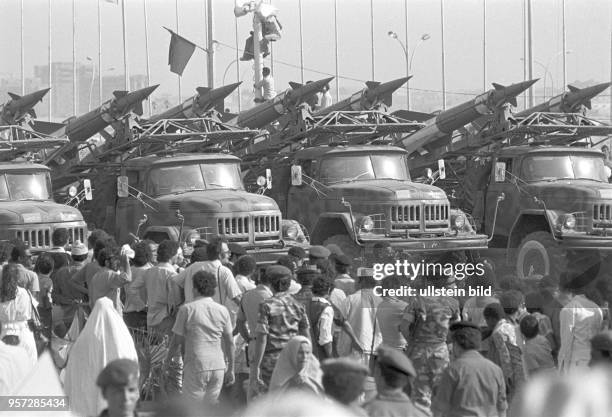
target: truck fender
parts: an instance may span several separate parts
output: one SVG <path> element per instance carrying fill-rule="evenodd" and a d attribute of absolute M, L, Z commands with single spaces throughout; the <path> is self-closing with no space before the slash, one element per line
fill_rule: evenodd
<path fill-rule="evenodd" d="M 350 213 L 326 213 L 321 215 L 320 215 L 311 235 L 311 243 L 315 245 L 321 244 L 328 238 L 335 235 L 346 234 L 353 240 L 355 239 L 355 234 L 351 224 Z"/>
<path fill-rule="evenodd" d="M 537 209 L 528 209 L 520 212 L 512 226 L 507 244 L 508 254 L 510 250 L 518 248 L 521 240 L 525 235 L 538 230 L 548 231 L 552 233 L 554 229 L 555 220 L 558 216 L 558 214 L 551 210 Z"/>

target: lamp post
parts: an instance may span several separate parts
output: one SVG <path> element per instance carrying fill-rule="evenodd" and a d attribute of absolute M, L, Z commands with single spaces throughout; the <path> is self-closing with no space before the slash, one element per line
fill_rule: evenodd
<path fill-rule="evenodd" d="M 92 58 L 88 56 L 87 55 L 86 60 L 90 61 L 92 66 L 92 76 L 90 85 L 89 98 L 88 111 L 91 111 L 92 99 L 95 75 L 95 64 Z"/>
<path fill-rule="evenodd" d="M 405 60 L 406 64 L 406 77 L 410 76 L 412 64 L 414 57 L 416 51 L 419 45 L 430 38 L 430 34 L 423 34 L 420 38 L 418 43 L 413 49 L 409 57 L 409 55 L 407 47 L 399 38 L 396 32 L 392 31 L 388 31 L 387 35 L 391 38 L 396 40 L 400 45 L 404 53 Z M 407 95 L 407 109 L 410 109 L 410 96 L 409 79 L 406 83 Z"/>
<path fill-rule="evenodd" d="M 549 59 L 546 65 L 546 71 L 545 76 L 547 72 L 550 75 L 551 79 L 551 88 L 552 92 L 551 93 L 551 98 L 554 94 L 554 81 L 552 75 L 548 70 L 550 66 L 559 56 L 563 55 L 567 55 L 571 53 L 572 51 L 570 50 L 566 50 L 568 51 L 559 51 Z M 563 89 L 565 89 L 565 85 L 564 84 Z"/>

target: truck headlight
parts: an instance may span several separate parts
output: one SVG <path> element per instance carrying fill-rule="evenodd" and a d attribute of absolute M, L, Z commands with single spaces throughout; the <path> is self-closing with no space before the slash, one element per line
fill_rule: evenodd
<path fill-rule="evenodd" d="M 360 226 L 362 230 L 366 232 L 370 232 L 373 230 L 374 226 L 374 222 L 370 216 L 364 216 L 360 221 Z"/>
<path fill-rule="evenodd" d="M 290 240 L 297 240 L 300 235 L 300 226 L 298 222 L 294 220 L 286 219 L 282 219 L 282 235 L 283 239 Z"/>
<path fill-rule="evenodd" d="M 464 215 L 462 214 L 457 214 L 452 217 L 452 219 L 451 224 L 454 229 L 459 230 L 463 229 L 465 225 L 466 219 Z"/>
<path fill-rule="evenodd" d="M 574 229 L 576 226 L 576 219 L 574 215 L 572 214 L 568 214 L 564 216 L 563 223 L 563 227 L 567 229 Z"/>

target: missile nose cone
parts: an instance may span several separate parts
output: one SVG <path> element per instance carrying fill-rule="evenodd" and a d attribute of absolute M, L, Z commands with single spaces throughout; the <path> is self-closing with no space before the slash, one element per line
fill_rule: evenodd
<path fill-rule="evenodd" d="M 381 84 L 377 86 L 375 90 L 377 94 L 384 94 L 396 91 L 398 89 L 408 81 L 412 76 L 404 77 L 386 82 Z"/>
<path fill-rule="evenodd" d="M 229 95 L 235 90 L 243 83 L 241 82 L 236 82 L 238 83 L 234 83 L 214 89 L 210 91 L 211 95 L 214 95 L 215 99 L 225 98 Z"/>
<path fill-rule="evenodd" d="M 582 91 L 588 92 L 588 94 L 592 97 L 593 97 L 601 93 L 609 87 L 612 83 L 608 82 L 609 83 L 604 83 L 596 85 L 582 89 Z"/>
<path fill-rule="evenodd" d="M 50 91 L 51 88 L 49 87 L 50 88 L 43 89 L 36 92 L 32 93 L 32 96 L 38 101 L 42 100 L 46 94 Z"/>
<path fill-rule="evenodd" d="M 529 80 L 510 85 L 506 87 L 505 88 L 505 92 L 507 97 L 514 96 L 516 96 L 523 92 L 529 88 L 538 81 L 540 80 L 538 79 L 532 79 L 534 80 Z"/>
<path fill-rule="evenodd" d="M 295 101 L 300 100 L 307 96 L 310 96 L 321 90 L 323 86 L 324 86 L 334 79 L 334 77 L 327 78 L 316 81 L 306 84 L 300 86 L 296 88 L 292 87 L 294 89 L 290 90 L 290 97 L 295 98 Z"/>
<path fill-rule="evenodd" d="M 17 100 L 22 106 L 32 106 L 43 99 L 46 94 L 50 91 L 50 88 L 46 88 L 23 96 Z"/>
<path fill-rule="evenodd" d="M 131 102 L 141 101 L 147 98 L 155 89 L 159 87 L 159 84 L 147 87 L 128 93 L 127 97 L 130 102 Z"/>

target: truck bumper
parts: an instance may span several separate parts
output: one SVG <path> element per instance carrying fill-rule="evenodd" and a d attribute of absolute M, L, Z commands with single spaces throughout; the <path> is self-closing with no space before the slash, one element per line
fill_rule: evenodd
<path fill-rule="evenodd" d="M 393 238 L 384 238 L 362 241 L 361 243 L 367 250 L 379 242 L 388 242 L 395 250 L 407 250 L 413 252 L 441 252 L 467 250 L 474 250 L 487 249 L 487 235 L 471 235 L 469 236 L 459 236 L 443 237 L 415 239 Z"/>
<path fill-rule="evenodd" d="M 612 236 L 581 235 L 568 235 L 561 237 L 555 237 L 555 239 L 559 244 L 562 247 L 569 250 L 593 250 L 612 251 Z"/>
<path fill-rule="evenodd" d="M 281 256 L 288 254 L 289 249 L 293 246 L 301 246 L 308 253 L 309 244 L 300 244 L 296 242 L 291 242 L 290 244 L 283 247 L 267 247 L 260 248 L 256 247 L 252 248 L 247 248 L 247 254 L 254 257 L 258 265 L 266 265 L 275 264 Z"/>

